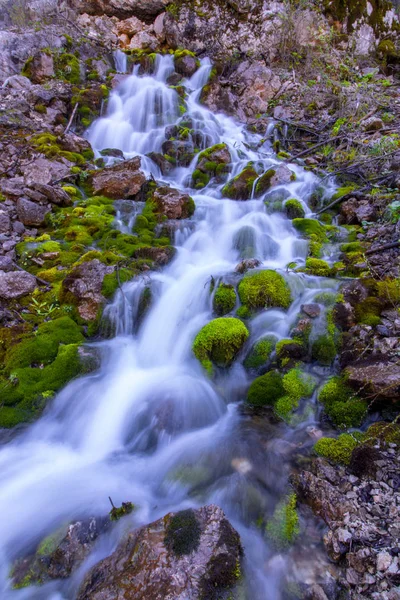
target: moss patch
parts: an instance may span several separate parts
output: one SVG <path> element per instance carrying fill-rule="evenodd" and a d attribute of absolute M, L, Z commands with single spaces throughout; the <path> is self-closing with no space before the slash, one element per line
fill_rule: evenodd
<path fill-rule="evenodd" d="M 337 439 L 333 438 L 326 438 L 324 437 L 318 440 L 314 446 L 314 450 L 318 455 L 323 457 L 334 463 L 346 465 L 350 465 L 351 455 L 354 449 L 360 442 L 364 434 L 356 433 L 350 434 L 341 434 Z"/>
<path fill-rule="evenodd" d="M 247 339 L 249 335 L 248 328 L 238 319 L 226 317 L 215 319 L 202 328 L 195 338 L 193 345 L 193 352 L 197 358 L 208 372 L 212 374 L 212 365 L 223 367 L 228 367 L 233 361 Z"/>
<path fill-rule="evenodd" d="M 218 287 L 214 296 L 213 303 L 213 307 L 216 314 L 220 316 L 223 316 L 231 312 L 234 308 L 236 304 L 236 293 L 233 286 L 225 283 L 221 283 Z"/>
<path fill-rule="evenodd" d="M 267 535 L 271 540 L 277 549 L 284 550 L 294 543 L 300 532 L 299 519 L 296 509 L 297 499 L 296 494 L 292 493 L 278 504 L 270 521 L 267 525 L 266 530 Z"/>
<path fill-rule="evenodd" d="M 240 300 L 249 310 L 270 307 L 277 307 L 288 308 L 292 300 L 290 290 L 283 276 L 276 272 L 271 270 L 267 270 L 249 274 L 244 277 L 240 283 L 238 289 Z"/>
<path fill-rule="evenodd" d="M 187 555 L 194 551 L 198 548 L 200 542 L 201 530 L 194 511 L 191 508 L 177 513 L 171 518 L 167 525 L 164 541 L 166 547 L 173 551 L 178 556 Z"/>

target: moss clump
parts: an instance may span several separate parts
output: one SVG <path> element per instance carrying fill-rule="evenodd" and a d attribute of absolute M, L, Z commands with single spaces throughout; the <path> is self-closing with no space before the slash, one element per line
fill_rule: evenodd
<path fill-rule="evenodd" d="M 191 509 L 181 511 L 172 516 L 167 525 L 164 541 L 166 547 L 174 552 L 177 556 L 181 556 L 189 554 L 198 548 L 200 541 L 201 530 L 194 511 Z"/>
<path fill-rule="evenodd" d="M 283 276 L 276 272 L 271 270 L 265 270 L 246 275 L 240 282 L 238 289 L 240 299 L 243 305 L 250 309 L 254 309 L 270 307 L 277 307 L 288 308 L 292 300 L 290 290 Z"/>
<path fill-rule="evenodd" d="M 279 550 L 284 550 L 294 543 L 300 532 L 299 519 L 296 509 L 297 499 L 296 494 L 292 493 L 278 504 L 270 521 L 267 525 L 266 530 L 267 535 Z"/>
<path fill-rule="evenodd" d="M 81 79 L 81 72 L 79 59 L 75 55 L 67 53 L 63 53 L 58 55 L 55 62 L 58 77 L 59 77 L 75 85 L 80 83 Z"/>
<path fill-rule="evenodd" d="M 317 361 L 322 365 L 328 366 L 332 364 L 336 356 L 337 351 L 333 335 L 327 333 L 317 337 L 312 345 L 311 352 L 312 358 Z"/>
<path fill-rule="evenodd" d="M 363 301 L 358 303 L 355 307 L 355 315 L 357 323 L 373 326 L 377 325 L 381 322 L 380 314 L 382 310 L 382 302 L 377 298 L 372 297 L 368 297 Z"/>
<path fill-rule="evenodd" d="M 269 372 L 255 379 L 252 383 L 248 391 L 247 398 L 247 402 L 252 405 L 257 407 L 264 406 L 273 406 L 277 400 L 285 394 L 285 390 L 283 386 L 282 375 L 277 371 L 269 371 Z"/>
<path fill-rule="evenodd" d="M 364 434 L 356 433 L 350 434 L 341 434 L 337 439 L 333 438 L 322 438 L 318 440 L 314 446 L 314 449 L 317 454 L 335 463 L 346 465 L 350 465 L 351 456 L 354 449 L 360 442 Z"/>
<path fill-rule="evenodd" d="M 210 181 L 211 178 L 209 174 L 203 172 L 198 169 L 195 169 L 192 175 L 193 187 L 197 189 L 201 189 L 207 186 Z"/>
<path fill-rule="evenodd" d="M 284 205 L 284 209 L 286 214 L 289 219 L 304 218 L 305 212 L 301 202 L 295 199 L 288 199 Z"/>
<path fill-rule="evenodd" d="M 266 363 L 270 356 L 274 348 L 275 344 L 275 338 L 271 336 L 262 339 L 255 343 L 250 352 L 247 356 L 243 364 L 245 368 L 250 369 L 254 368 L 258 368 L 262 366 Z"/>
<path fill-rule="evenodd" d="M 317 220 L 304 218 L 297 218 L 292 221 L 293 225 L 302 235 L 310 240 L 310 255 L 318 258 L 321 254 L 321 249 L 323 244 L 328 242 L 328 238 L 324 226 L 319 222 Z"/>
<path fill-rule="evenodd" d="M 236 304 L 236 293 L 233 286 L 225 283 L 221 283 L 218 287 L 213 300 L 213 307 L 216 314 L 220 316 L 224 316 L 225 315 L 233 310 Z"/>
<path fill-rule="evenodd" d="M 284 375 L 282 382 L 285 393 L 285 395 L 278 399 L 275 405 L 275 413 L 285 421 L 290 421 L 292 412 L 297 409 L 301 398 L 310 396 L 315 388 L 315 380 L 310 376 L 305 375 L 300 369 L 294 368 Z"/>
<path fill-rule="evenodd" d="M 289 363 L 290 359 L 298 360 L 304 358 L 306 351 L 303 340 L 296 337 L 292 339 L 290 338 L 280 340 L 276 345 L 276 354 L 278 362 L 281 366 L 285 366 Z"/>
<path fill-rule="evenodd" d="M 378 297 L 382 299 L 387 305 L 397 307 L 400 303 L 400 279 L 387 279 L 382 281 L 377 282 L 377 289 Z"/>
<path fill-rule="evenodd" d="M 330 379 L 319 392 L 318 399 L 324 406 L 325 411 L 330 419 L 336 427 L 343 429 L 360 426 L 366 414 L 368 407 L 368 402 L 354 397 L 354 393 L 346 383 L 342 377 L 337 376 Z"/>
<path fill-rule="evenodd" d="M 122 507 L 115 507 L 114 505 L 109 514 L 110 516 L 110 520 L 113 521 L 117 521 L 128 514 L 132 513 L 135 508 L 134 504 L 130 502 L 123 502 L 121 506 Z"/>
<path fill-rule="evenodd" d="M 249 163 L 237 176 L 232 179 L 223 187 L 222 192 L 223 196 L 235 200 L 246 200 L 251 197 L 254 183 L 258 176 L 258 175 L 253 166 Z"/>
<path fill-rule="evenodd" d="M 380 423 L 375 423 L 368 428 L 365 435 L 365 442 L 369 443 L 370 440 L 373 444 L 377 440 L 383 441 L 388 444 L 396 444 L 400 446 L 400 424 L 396 423 L 392 423 L 378 422 Z"/>
<path fill-rule="evenodd" d="M 216 319 L 204 326 L 197 335 L 193 344 L 193 352 L 206 370 L 212 374 L 212 364 L 223 367 L 228 367 L 233 361 L 247 339 L 249 335 L 247 328 L 240 320 L 232 317 Z"/>
<path fill-rule="evenodd" d="M 323 260 L 309 257 L 306 261 L 306 273 L 317 276 L 328 277 L 332 275 L 333 271 L 327 262 Z"/>

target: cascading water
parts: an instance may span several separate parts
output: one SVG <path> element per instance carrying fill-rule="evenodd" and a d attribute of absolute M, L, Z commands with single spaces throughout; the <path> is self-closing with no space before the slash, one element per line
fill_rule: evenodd
<path fill-rule="evenodd" d="M 278 269 L 287 278 L 295 299 L 289 310 L 269 309 L 249 320 L 250 344 L 269 333 L 279 339 L 287 337 L 303 304 L 311 301 L 318 292 L 335 288 L 335 281 L 286 272 L 288 262 L 304 263 L 308 247 L 281 213 L 267 214 L 262 198 L 241 202 L 222 199 L 221 185 L 212 184 L 197 192 L 186 188 L 196 165 L 196 157 L 188 167 L 177 167 L 166 177 L 146 154 L 161 151 L 166 127 L 175 124 L 181 117 L 179 94 L 165 82 L 173 70 L 172 56 L 157 57 L 154 74 L 139 76 L 137 68 L 111 96 L 106 116 L 95 122 L 87 134 L 96 152 L 108 147 L 122 149 L 126 158 L 140 154 L 144 171 L 165 183 L 190 193 L 196 204 L 195 216 L 175 233 L 176 257 L 167 269 L 126 283 L 104 313 L 117 334 L 115 338 L 96 344 L 103 358 L 99 372 L 71 382 L 57 397 L 42 419 L 0 450 L 0 581 L 1 597 L 58 600 L 73 598 L 82 575 L 81 570 L 66 583 L 56 581 L 40 588 L 12 591 L 8 575 L 13 560 L 63 523 L 94 514 L 108 513 L 110 495 L 116 504 L 131 499 L 139 509 L 130 517 L 133 524 L 147 523 L 173 510 L 213 503 L 221 506 L 241 535 L 245 550 L 245 577 L 248 599 L 279 600 L 281 575 L 289 569 L 289 559 L 275 556 L 254 520 L 262 512 L 269 514 L 287 485 L 290 464 L 285 458 L 285 445 L 311 446 L 306 429 L 315 423 L 314 411 L 309 411 L 296 428 L 248 417 L 240 408 L 250 378 L 239 358 L 231 369 L 209 380 L 190 350 L 194 338 L 201 327 L 213 318 L 210 280 L 224 278 L 236 284 L 240 278 L 234 269 L 243 256 L 257 258 L 264 268 Z M 241 171 L 250 160 L 261 172 L 279 162 L 268 145 L 231 118 L 213 114 L 197 102 L 212 65 L 205 59 L 195 75 L 183 83 L 187 92 L 187 113 L 203 147 L 225 141 L 233 157 L 230 178 Z M 314 175 L 293 164 L 297 179 L 284 187 L 310 213 L 305 201 L 319 183 Z M 115 542 L 115 533 L 104 539 L 88 561 L 92 564 L 110 552 Z M 138 306 L 144 289 L 151 287 L 152 306 L 138 325 Z M 120 218 L 120 225 L 127 232 L 133 221 Z M 303 561 L 315 561 L 307 545 Z M 119 69 L 125 68 L 121 56 Z"/>

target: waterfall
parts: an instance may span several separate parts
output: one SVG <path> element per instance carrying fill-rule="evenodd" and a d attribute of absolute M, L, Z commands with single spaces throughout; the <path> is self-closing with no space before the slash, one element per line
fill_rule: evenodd
<path fill-rule="evenodd" d="M 0 450 L 0 591 L 2 599 L 31 598 L 66 600 L 74 596 L 68 583 L 58 581 L 42 587 L 13 592 L 7 575 L 14 559 L 60 525 L 85 516 L 108 513 L 110 495 L 116 505 L 131 500 L 137 507 L 132 520 L 136 524 L 148 523 L 172 510 L 212 503 L 220 505 L 241 534 L 245 550 L 245 575 L 251 599 L 279 600 L 279 574 L 286 569 L 284 556 L 279 568 L 273 561 L 274 552 L 252 520 L 253 514 L 273 506 L 285 487 L 290 468 L 272 442 L 283 439 L 290 444 L 310 444 L 304 429 L 316 422 L 314 412 L 296 428 L 252 421 L 241 413 L 242 402 L 251 379 L 240 358 L 232 368 L 209 380 L 191 351 L 192 342 L 199 329 L 213 318 L 210 281 L 228 277 L 235 284 L 241 279 L 234 269 L 244 256 L 259 259 L 262 268 L 276 269 L 287 279 L 295 299 L 288 311 L 269 309 L 248 320 L 252 341 L 270 334 L 281 340 L 289 334 L 303 303 L 311 302 L 321 288 L 334 290 L 336 282 L 286 271 L 288 263 L 304 264 L 308 248 L 282 212 L 267 212 L 263 197 L 242 202 L 223 199 L 222 186 L 251 161 L 260 173 L 281 163 L 268 142 L 247 131 L 244 125 L 222 114 L 212 114 L 198 99 L 210 73 L 211 64 L 206 58 L 194 76 L 184 81 L 185 99 L 167 82 L 174 69 L 172 55 L 157 56 L 152 74 L 140 74 L 137 66 L 110 96 L 107 114 L 92 125 L 86 135 L 97 153 L 106 148 L 119 148 L 127 158 L 139 155 L 146 174 L 192 195 L 196 205 L 194 216 L 177 229 L 175 236 L 176 255 L 169 267 L 124 284 L 104 312 L 117 335 L 97 344 L 103 358 L 100 371 L 73 381 L 57 396 L 41 419 Z M 190 121 L 188 143 L 199 149 L 226 142 L 232 157 L 231 171 L 223 183 L 211 182 L 201 191 L 188 187 L 198 159 L 196 154 L 187 165 L 176 166 L 165 176 L 148 154 L 162 152 L 166 129 L 183 121 Z M 311 173 L 291 163 L 296 179 L 282 186 L 288 197 L 299 199 L 308 211 L 307 200 L 321 182 Z M 152 299 L 150 308 L 138 322 L 140 296 L 149 287 Z M 121 204 L 117 219 L 123 231 L 129 231 L 134 223 L 129 216 L 124 221 Z M 128 70 L 120 53 L 116 58 L 118 71 Z M 239 469 L 241 462 L 248 461 L 249 470 Z M 134 208 L 128 215 L 139 215 L 141 208 Z"/>

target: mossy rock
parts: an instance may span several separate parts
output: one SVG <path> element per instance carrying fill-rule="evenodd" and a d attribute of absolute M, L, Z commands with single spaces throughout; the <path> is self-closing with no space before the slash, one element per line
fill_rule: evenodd
<path fill-rule="evenodd" d="M 201 529 L 195 513 L 193 509 L 186 509 L 188 510 L 181 511 L 172 516 L 167 526 L 164 540 L 165 546 L 178 556 L 188 555 L 198 549 L 200 541 Z"/>
<path fill-rule="evenodd" d="M 253 347 L 252 347 L 243 364 L 246 369 L 255 369 L 265 365 L 270 357 L 273 350 L 275 346 L 276 340 L 273 336 L 266 336 L 266 337 L 256 342 Z"/>
<path fill-rule="evenodd" d="M 293 339 L 289 338 L 280 340 L 276 345 L 276 354 L 279 365 L 283 367 L 287 365 L 292 361 L 297 361 L 305 359 L 307 354 L 307 350 L 302 339 L 294 337 Z"/>
<path fill-rule="evenodd" d="M 334 463 L 345 465 L 349 465 L 351 460 L 352 452 L 358 445 L 363 438 L 363 434 L 357 432 L 350 434 L 345 433 L 340 435 L 337 439 L 324 437 L 319 439 L 314 446 L 315 452 L 319 455 Z"/>
<path fill-rule="evenodd" d="M 215 313 L 219 316 L 223 316 L 231 312 L 234 308 L 236 304 L 236 293 L 234 287 L 229 284 L 221 283 L 218 287 L 214 296 L 213 302 L 213 306 Z"/>
<path fill-rule="evenodd" d="M 305 269 L 307 274 L 324 277 L 329 277 L 334 275 L 334 271 L 326 261 L 320 259 L 309 257 L 306 261 L 306 265 Z"/>
<path fill-rule="evenodd" d="M 355 309 L 355 315 L 357 323 L 373 326 L 378 325 L 381 321 L 380 315 L 382 311 L 383 307 L 382 301 L 378 298 L 373 297 L 369 297 L 364 300 L 356 304 Z"/>
<path fill-rule="evenodd" d="M 242 227 L 234 234 L 233 239 L 233 248 L 239 251 L 240 258 L 253 258 L 255 254 L 256 250 L 256 233 L 254 228 L 248 225 Z"/>
<path fill-rule="evenodd" d="M 271 186 L 273 177 L 276 175 L 276 170 L 272 169 L 269 169 L 258 179 L 255 190 L 255 195 L 258 197 L 265 193 Z"/>
<path fill-rule="evenodd" d="M 248 391 L 246 403 L 256 407 L 273 406 L 277 400 L 285 394 L 285 390 L 283 386 L 283 376 L 277 371 L 269 371 L 269 372 L 255 379 L 252 383 Z"/>
<path fill-rule="evenodd" d="M 214 320 L 203 327 L 197 335 L 193 344 L 193 352 L 206 370 L 211 374 L 213 369 L 213 364 L 217 366 L 224 367 L 230 366 L 247 339 L 249 335 L 247 328 L 240 320 L 232 317 L 223 317 Z"/>
<path fill-rule="evenodd" d="M 323 405 L 326 413 L 334 425 L 340 429 L 346 429 L 350 427 L 359 427 L 367 414 L 368 406 L 367 401 L 358 399 L 342 377 L 336 376 L 329 380 L 321 389 L 318 395 L 318 399 Z"/>
<path fill-rule="evenodd" d="M 304 218 L 305 214 L 305 211 L 300 201 L 293 199 L 289 199 L 284 203 L 284 208 L 286 215 L 289 219 Z"/>
<path fill-rule="evenodd" d="M 224 197 L 234 200 L 247 200 L 251 197 L 253 189 L 253 184 L 258 177 L 257 173 L 252 165 L 248 165 L 235 177 L 226 183 L 222 190 L 222 193 Z"/>
<path fill-rule="evenodd" d="M 302 235 L 310 240 L 310 255 L 317 258 L 320 257 L 322 250 L 322 245 L 329 241 L 325 227 L 317 220 L 305 218 L 297 218 L 292 220 L 293 225 Z"/>
<path fill-rule="evenodd" d="M 337 350 L 334 338 L 330 333 L 326 333 L 317 337 L 312 344 L 311 351 L 312 358 L 317 361 L 322 365 L 328 366 L 332 364 L 337 354 Z"/>
<path fill-rule="evenodd" d="M 289 287 L 282 275 L 272 270 L 265 270 L 254 273 L 247 274 L 241 281 L 238 287 L 239 296 L 242 304 L 251 310 L 270 307 L 275 307 L 288 308 L 292 301 L 292 299 Z"/>
<path fill-rule="evenodd" d="M 295 541 L 299 535 L 300 531 L 299 518 L 296 510 L 297 500 L 296 494 L 292 493 L 286 498 L 280 501 L 277 506 L 271 519 L 267 525 L 266 530 L 267 535 L 277 549 L 282 551 L 289 548 Z"/>

